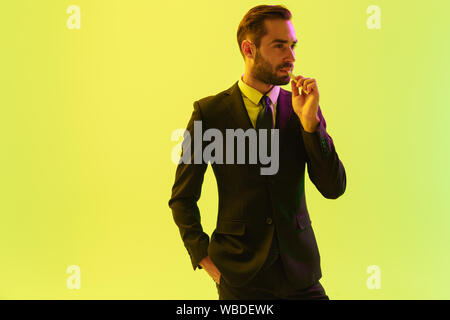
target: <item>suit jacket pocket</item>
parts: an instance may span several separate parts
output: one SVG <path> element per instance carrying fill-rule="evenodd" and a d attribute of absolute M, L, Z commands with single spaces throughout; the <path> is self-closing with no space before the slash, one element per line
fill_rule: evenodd
<path fill-rule="evenodd" d="M 231 235 L 244 235 L 246 226 L 244 222 L 236 221 L 231 221 L 221 220 L 217 222 L 216 233 Z"/>
<path fill-rule="evenodd" d="M 209 254 L 211 257 L 216 256 L 220 256 L 219 260 L 220 259 L 230 261 L 234 261 L 238 258 L 235 257 L 242 255 L 244 252 L 243 236 L 244 236 L 246 230 L 246 226 L 244 222 L 237 221 L 233 221 L 219 220 L 216 228 L 211 238 L 211 241 L 209 247 Z M 219 264 L 221 262 L 217 261 Z"/>

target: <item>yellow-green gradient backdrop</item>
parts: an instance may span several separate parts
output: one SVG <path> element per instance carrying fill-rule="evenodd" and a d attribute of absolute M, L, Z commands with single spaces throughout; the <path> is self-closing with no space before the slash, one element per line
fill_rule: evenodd
<path fill-rule="evenodd" d="M 171 141 L 172 131 L 186 126 L 196 100 L 225 90 L 237 81 L 245 69 L 236 41 L 237 25 L 251 7 L 263 3 L 256 1 L 207 1 L 19 0 L 0 3 L 1 72 L 0 111 L 1 156 L 0 161 L 0 299 L 218 299 L 216 285 L 203 269 L 194 272 L 168 205 L 176 167 L 171 160 L 172 149 L 180 141 Z M 323 277 L 321 281 L 331 299 L 450 299 L 450 268 L 449 165 L 450 79 L 448 1 L 323 0 L 271 2 L 265 4 L 285 4 L 293 14 L 292 20 L 299 40 L 294 73 L 316 78 L 321 95 L 320 104 L 331 136 L 347 173 L 347 191 L 337 200 L 324 199 L 307 177 L 307 201 L 322 259 Z M 217 214 L 217 185 L 209 167 L 199 203 L 204 228 L 209 235 L 214 230 Z M 73 3 L 81 8 L 81 29 L 69 30 L 65 24 L 70 15 L 65 11 Z M 369 290 L 366 284 L 369 265 L 378 265 L 381 272 L 381 289 Z M 368 29 L 366 8 L 377 4 L 381 10 L 381 29 Z M 81 268 L 81 289 L 69 290 L 66 284 L 70 264 Z"/>

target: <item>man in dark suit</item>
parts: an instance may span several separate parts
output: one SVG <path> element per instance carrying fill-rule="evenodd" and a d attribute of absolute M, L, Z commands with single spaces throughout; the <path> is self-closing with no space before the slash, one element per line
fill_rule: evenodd
<path fill-rule="evenodd" d="M 256 149 L 249 133 L 245 142 L 245 162 L 222 161 L 233 159 L 243 149 L 216 147 L 214 156 L 207 157 L 203 152 L 208 145 L 205 140 L 187 139 L 183 141 L 182 158 L 178 166 L 169 205 L 194 268 L 205 269 L 216 283 L 220 299 L 329 299 L 319 281 L 321 277 L 320 257 L 305 199 L 304 182 L 306 164 L 310 180 L 325 198 L 336 199 L 345 192 L 346 184 L 345 170 L 336 152 L 332 138 L 326 133 L 326 123 L 319 105 L 319 92 L 315 79 L 298 76 L 291 83 L 291 92 L 278 87 L 289 83 L 290 79 L 287 71 L 292 70 L 295 59 L 294 48 L 297 42 L 289 10 L 282 6 L 261 5 L 252 9 L 245 15 L 238 28 L 237 37 L 240 50 L 245 62 L 245 72 L 239 80 L 227 90 L 194 102 L 194 109 L 186 130 L 190 137 L 201 136 L 200 128 L 204 130 L 213 129 L 227 138 L 227 130 L 269 130 L 269 140 L 264 140 L 265 136 L 257 136 L 259 148 L 262 142 L 270 142 L 272 154 L 278 162 L 276 173 L 262 174 L 263 164 L 249 161 L 251 153 Z M 217 226 L 210 238 L 202 229 L 199 209 L 197 203 L 200 197 L 203 178 L 209 160 L 211 164 L 218 184 L 219 202 Z M 204 155 L 200 162 L 195 156 Z"/>

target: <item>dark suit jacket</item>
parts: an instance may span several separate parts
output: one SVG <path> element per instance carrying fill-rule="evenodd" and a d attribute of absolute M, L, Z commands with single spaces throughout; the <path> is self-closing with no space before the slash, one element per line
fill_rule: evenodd
<path fill-rule="evenodd" d="M 277 232 L 280 254 L 288 277 L 292 283 L 300 288 L 307 287 L 321 278 L 320 257 L 305 200 L 304 184 L 306 163 L 310 179 L 324 197 L 330 199 L 336 199 L 344 193 L 346 186 L 346 177 L 345 170 L 335 150 L 332 138 L 326 133 L 326 123 L 319 106 L 320 124 L 317 131 L 310 133 L 304 130 L 298 117 L 293 110 L 291 92 L 281 88 L 277 103 L 276 126 L 279 130 L 279 171 L 274 175 L 260 175 L 261 164 L 242 164 L 212 164 L 218 187 L 219 199 L 217 226 L 210 238 L 202 229 L 199 209 L 196 202 L 200 198 L 203 179 L 208 163 L 194 164 L 193 157 L 195 149 L 204 148 L 207 142 L 197 145 L 192 141 L 191 155 L 191 164 L 180 163 L 177 168 L 175 180 L 169 205 L 185 246 L 190 256 L 194 271 L 198 266 L 199 261 L 208 254 L 221 273 L 221 277 L 233 286 L 242 286 L 248 283 L 263 265 L 268 254 L 273 234 Z M 207 97 L 194 102 L 194 109 L 187 128 L 193 139 L 194 135 L 194 121 L 202 121 L 203 132 L 209 128 L 218 128 L 225 138 L 225 129 L 253 128 L 242 98 L 237 81 L 232 87 L 216 95 Z M 248 155 L 248 142 L 245 149 Z"/>

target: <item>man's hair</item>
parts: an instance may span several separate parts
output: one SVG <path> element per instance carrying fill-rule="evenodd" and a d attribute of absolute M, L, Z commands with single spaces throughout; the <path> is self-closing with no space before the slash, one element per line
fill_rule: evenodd
<path fill-rule="evenodd" d="M 285 7 L 281 5 L 259 5 L 249 10 L 243 18 L 240 23 L 237 32 L 237 39 L 240 51 L 245 61 L 245 57 L 241 47 L 242 43 L 246 38 L 248 36 L 256 46 L 256 48 L 259 48 L 262 37 L 268 33 L 265 26 L 264 20 L 269 19 L 279 19 L 290 20 L 292 16 L 291 12 Z"/>

